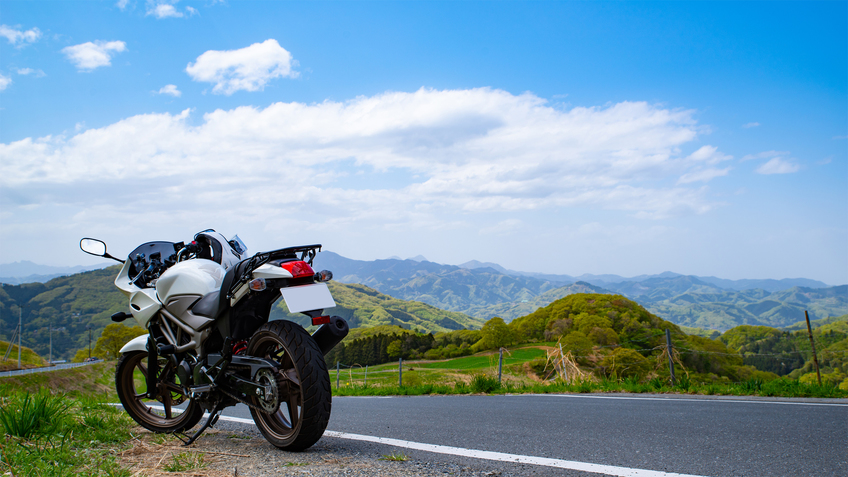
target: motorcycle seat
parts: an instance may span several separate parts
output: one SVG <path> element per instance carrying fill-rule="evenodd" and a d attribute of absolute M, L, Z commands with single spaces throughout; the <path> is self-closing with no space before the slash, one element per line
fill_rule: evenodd
<path fill-rule="evenodd" d="M 232 284 L 236 277 L 242 275 L 249 260 L 243 260 L 226 272 L 220 290 L 206 294 L 201 299 L 196 302 L 192 308 L 192 312 L 196 315 L 202 316 L 214 319 L 229 308 L 229 301 L 226 297 Z"/>

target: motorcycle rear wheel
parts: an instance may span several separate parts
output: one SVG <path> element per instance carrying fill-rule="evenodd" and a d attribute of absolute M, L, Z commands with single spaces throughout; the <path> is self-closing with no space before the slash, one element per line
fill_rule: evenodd
<path fill-rule="evenodd" d="M 159 383 L 156 400 L 150 399 L 146 396 L 146 384 L 148 352 L 136 351 L 123 354 L 118 363 L 115 377 L 117 393 L 124 409 L 138 424 L 153 432 L 164 433 L 181 432 L 194 426 L 202 418 L 203 410 L 196 402 L 183 395 L 176 382 L 177 378 L 172 364 L 167 359 L 159 358 Z M 175 407 L 185 401 L 189 404 L 183 409 Z"/>
<path fill-rule="evenodd" d="M 247 350 L 247 355 L 267 358 L 279 363 L 278 390 L 280 398 L 279 410 L 270 414 L 251 408 L 252 417 L 263 436 L 274 446 L 287 451 L 302 451 L 316 443 L 326 430 L 331 410 L 331 394 L 329 377 L 323 354 L 313 339 L 299 324 L 284 319 L 263 324 L 251 338 Z"/>

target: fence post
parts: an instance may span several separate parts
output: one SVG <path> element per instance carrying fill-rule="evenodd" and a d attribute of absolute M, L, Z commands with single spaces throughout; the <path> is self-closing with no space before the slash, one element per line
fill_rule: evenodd
<path fill-rule="evenodd" d="M 810 321 L 807 310 L 805 310 L 805 315 L 808 331 L 809 339 L 811 344 L 818 380 L 820 387 L 822 384 L 817 356 L 813 338 Z"/>
<path fill-rule="evenodd" d="M 403 357 L 399 358 L 399 387 L 402 387 L 402 358 Z"/>
<path fill-rule="evenodd" d="M 365 370 L 364 386 L 367 387 L 367 379 L 368 365 L 366 365 Z"/>
<path fill-rule="evenodd" d="M 501 384 L 502 378 L 502 373 L 503 353 L 503 349 L 502 346 L 499 350 L 499 355 L 498 376 L 498 380 L 499 384 Z"/>
<path fill-rule="evenodd" d="M 340 361 L 337 361 L 337 391 L 339 388 L 339 381 L 340 365 Z"/>
<path fill-rule="evenodd" d="M 673 359 L 673 348 L 669 329 L 666 329 L 667 350 L 668 354 L 669 366 L 671 381 L 673 387 L 676 383 Z"/>

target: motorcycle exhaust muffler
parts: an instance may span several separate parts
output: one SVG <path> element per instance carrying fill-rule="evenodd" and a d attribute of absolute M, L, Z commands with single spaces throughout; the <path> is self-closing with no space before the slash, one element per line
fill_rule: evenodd
<path fill-rule="evenodd" d="M 342 339 L 346 337 L 349 332 L 349 327 L 346 320 L 338 316 L 331 316 L 328 323 L 323 324 L 311 335 L 321 350 L 324 355 L 330 352 Z"/>

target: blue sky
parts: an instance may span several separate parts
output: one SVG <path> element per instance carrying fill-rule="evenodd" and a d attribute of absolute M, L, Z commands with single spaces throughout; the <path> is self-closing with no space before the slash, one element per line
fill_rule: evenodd
<path fill-rule="evenodd" d="M 491 261 L 518 270 L 571 274 L 614 273 L 628 276 L 666 271 L 731 278 L 815 278 L 834 285 L 848 282 L 848 2 L 735 2 L 243 2 L 133 1 L 2 2 L 0 19 L 0 263 L 23 260 L 58 265 L 88 263 L 75 246 L 80 236 L 100 236 L 119 254 L 146 240 L 181 240 L 206 227 L 241 236 L 252 251 L 314 241 L 353 259 L 423 256 L 438 262 Z"/>

